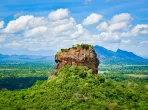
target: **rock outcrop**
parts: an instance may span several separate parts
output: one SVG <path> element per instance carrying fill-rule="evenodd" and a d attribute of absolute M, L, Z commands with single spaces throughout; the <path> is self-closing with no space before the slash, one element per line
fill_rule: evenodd
<path fill-rule="evenodd" d="M 58 52 L 55 57 L 55 61 L 57 64 L 55 67 L 56 70 L 59 70 L 66 64 L 77 66 L 86 66 L 90 69 L 92 69 L 94 74 L 97 74 L 98 73 L 99 59 L 98 59 L 96 54 L 92 46 L 91 45 L 83 44 L 81 45 L 77 45 L 76 47 L 72 46 L 74 47 L 67 49 L 61 49 L 61 52 Z"/>

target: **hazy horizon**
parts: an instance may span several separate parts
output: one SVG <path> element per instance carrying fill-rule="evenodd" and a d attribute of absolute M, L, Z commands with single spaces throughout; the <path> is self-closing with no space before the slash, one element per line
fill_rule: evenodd
<path fill-rule="evenodd" d="M 44 49 L 38 50 L 30 50 L 26 48 L 22 49 L 24 48 L 20 49 L 16 49 L 6 48 L 1 49 L 0 47 L 0 54 L 5 55 L 29 55 L 33 56 L 31 55 L 36 56 L 53 56 L 59 51 L 61 50 L 42 50 Z M 148 56 L 142 56 L 135 53 L 134 54 L 144 58 L 148 59 Z M 117 50 L 111 50 L 104 47 L 105 49 L 115 52 L 117 52 L 118 48 Z M 104 46 L 94 45 L 97 46 L 102 47 Z M 123 50 L 124 51 L 130 52 L 131 51 Z"/>

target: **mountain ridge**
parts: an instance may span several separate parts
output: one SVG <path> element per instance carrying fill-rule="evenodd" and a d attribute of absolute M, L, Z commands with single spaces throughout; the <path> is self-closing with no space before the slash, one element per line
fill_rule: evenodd
<path fill-rule="evenodd" d="M 112 62 L 117 63 L 123 63 L 134 64 L 132 63 L 137 64 L 146 64 L 144 63 L 148 64 L 148 59 L 146 59 L 133 53 L 134 52 L 130 52 L 123 50 L 119 49 L 118 48 L 116 52 L 106 49 L 103 47 L 97 45 L 95 46 L 94 47 L 94 48 L 98 56 L 103 62 L 104 63 L 108 63 L 112 61 Z M 104 49 L 103 50 L 103 51 L 100 50 Z"/>
<path fill-rule="evenodd" d="M 0 54 L 9 55 L 27 55 L 31 56 L 29 55 L 40 56 L 51 56 L 56 54 L 56 51 L 52 50 L 30 50 L 26 48 L 21 49 L 17 49 L 5 48 L 0 48 Z"/>
<path fill-rule="evenodd" d="M 148 59 L 142 57 L 137 55 L 132 52 L 124 51 L 126 50 L 117 49 L 117 51 L 115 52 L 111 50 L 110 50 L 98 45 L 97 45 L 93 47 L 95 48 L 94 49 L 97 55 L 100 59 L 101 63 L 106 63 L 108 64 L 113 63 L 118 64 L 122 63 L 131 64 L 148 64 Z M 54 52 L 56 52 L 52 50 L 50 53 L 50 50 L 43 50 L 47 53 L 45 54 L 44 55 L 43 51 L 37 51 L 37 54 L 36 55 L 32 54 L 34 55 L 27 55 L 29 54 L 23 55 L 25 54 L 21 55 L 16 55 L 17 53 L 14 55 L 5 55 L 2 53 L 0 53 L 0 57 L 1 61 L 35 61 L 33 60 L 47 61 L 51 60 L 54 61 Z M 46 55 L 47 54 L 49 55 Z"/>

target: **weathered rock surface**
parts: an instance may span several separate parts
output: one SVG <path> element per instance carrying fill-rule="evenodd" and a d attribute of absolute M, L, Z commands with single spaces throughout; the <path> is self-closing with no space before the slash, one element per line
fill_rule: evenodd
<path fill-rule="evenodd" d="M 67 49 L 63 49 L 63 51 L 57 53 L 55 57 L 55 61 L 57 64 L 55 67 L 56 70 L 59 70 L 66 64 L 77 66 L 86 66 L 90 69 L 92 69 L 94 74 L 97 74 L 98 73 L 99 59 L 98 59 L 96 54 L 92 46 L 87 45 L 86 47 L 86 44 L 84 48 L 82 45 L 79 45 L 79 46 Z"/>

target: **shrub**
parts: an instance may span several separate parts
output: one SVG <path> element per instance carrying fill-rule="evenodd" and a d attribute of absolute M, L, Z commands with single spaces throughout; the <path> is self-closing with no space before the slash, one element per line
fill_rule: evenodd
<path fill-rule="evenodd" d="M 61 52 L 67 52 L 69 50 L 67 49 L 61 49 Z"/>
<path fill-rule="evenodd" d="M 79 73 L 79 77 L 84 78 L 82 79 L 86 78 L 87 74 L 86 72 L 81 72 L 83 73 Z"/>
<path fill-rule="evenodd" d="M 84 49 L 88 50 L 90 45 L 86 44 L 81 44 L 82 49 Z"/>

